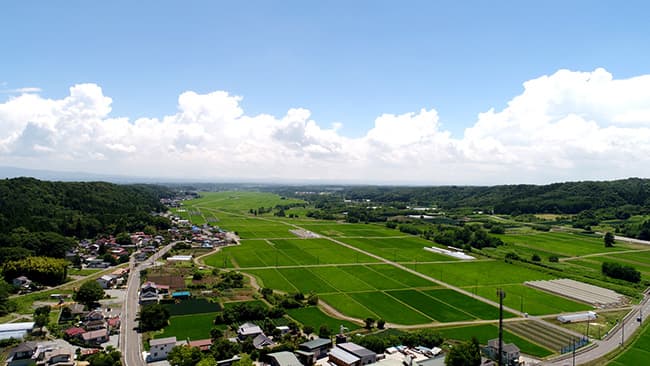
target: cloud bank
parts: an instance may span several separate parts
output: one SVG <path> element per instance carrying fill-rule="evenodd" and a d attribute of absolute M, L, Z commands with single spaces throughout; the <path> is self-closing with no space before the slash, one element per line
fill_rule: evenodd
<path fill-rule="evenodd" d="M 511 99 L 503 110 L 490 110 L 479 114 L 461 136 L 455 137 L 441 127 L 440 117 L 434 108 L 402 114 L 383 114 L 377 117 L 372 128 L 361 138 L 349 138 L 340 133 L 340 124 L 324 126 L 310 118 L 310 111 L 300 108 L 290 109 L 282 118 L 265 114 L 248 116 L 241 106 L 241 98 L 220 90 L 205 95 L 189 91 L 179 95 L 177 113 L 160 118 L 140 118 L 135 120 L 111 116 L 111 100 L 97 84 L 79 84 L 70 88 L 69 96 L 54 100 L 41 97 L 36 89 L 31 89 L 0 104 L 0 164 L 32 168 L 168 178 L 203 179 L 279 180 L 378 183 L 454 184 L 545 183 L 554 181 L 647 176 L 650 165 L 650 75 L 617 80 L 603 68 L 589 72 L 562 71 L 525 82 L 523 92 Z"/>

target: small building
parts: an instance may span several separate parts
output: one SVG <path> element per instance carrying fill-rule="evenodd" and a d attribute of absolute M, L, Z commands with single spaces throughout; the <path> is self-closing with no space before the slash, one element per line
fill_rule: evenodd
<path fill-rule="evenodd" d="M 152 339 L 149 341 L 150 347 L 149 355 L 147 357 L 147 362 L 158 361 L 167 359 L 167 356 L 171 349 L 176 346 L 176 337 L 166 337 L 168 338 Z"/>
<path fill-rule="evenodd" d="M 327 357 L 328 350 L 332 347 L 332 340 L 325 338 L 318 338 L 299 344 L 299 350 L 306 352 L 310 352 L 313 353 L 313 362 L 321 358 Z"/>
<path fill-rule="evenodd" d="M 501 360 L 504 365 L 513 366 L 519 366 L 520 351 L 518 347 L 514 344 L 510 343 L 508 344 L 503 344 L 502 349 Z M 493 360 L 497 360 L 498 354 L 498 350 L 499 344 L 498 339 L 492 339 L 488 341 L 488 344 L 483 350 L 487 357 Z"/>
<path fill-rule="evenodd" d="M 105 318 L 103 312 L 99 310 L 93 310 L 86 314 L 86 315 L 84 318 L 85 321 L 102 320 Z"/>
<path fill-rule="evenodd" d="M 191 255 L 175 255 L 167 258 L 167 261 L 172 262 L 188 262 L 192 261 L 193 256 Z"/>
<path fill-rule="evenodd" d="M 98 345 L 107 342 L 109 338 L 109 334 L 108 330 L 104 328 L 105 329 L 100 329 L 84 333 L 81 335 L 82 339 L 86 344 L 91 345 Z"/>
<path fill-rule="evenodd" d="M 287 351 L 280 352 L 270 353 L 267 355 L 269 358 L 271 366 L 303 366 L 299 361 L 296 356 L 292 353 Z"/>
<path fill-rule="evenodd" d="M 335 347 L 330 350 L 328 354 L 328 358 L 329 362 L 334 364 L 338 366 L 360 366 L 360 358 L 357 357 L 349 353 L 338 347 Z"/>
<path fill-rule="evenodd" d="M 64 332 L 64 334 L 66 338 L 73 338 L 80 337 L 84 332 L 85 334 L 86 330 L 80 327 L 73 327 L 66 329 Z"/>
<path fill-rule="evenodd" d="M 8 339 L 13 338 L 17 339 L 21 339 L 30 334 L 33 330 L 35 326 L 35 322 L 18 322 L 12 323 L 0 324 L 0 340 Z"/>
<path fill-rule="evenodd" d="M 557 320 L 564 324 L 569 323 L 583 322 L 590 321 L 597 319 L 597 313 L 591 311 L 587 312 L 567 315 L 561 315 L 557 317 Z"/>
<path fill-rule="evenodd" d="M 335 346 L 359 358 L 360 360 L 359 365 L 365 365 L 376 362 L 377 358 L 377 354 L 374 352 L 366 348 L 351 342 L 339 344 Z"/>
<path fill-rule="evenodd" d="M 177 291 L 172 293 L 172 298 L 177 299 L 186 299 L 190 298 L 191 294 L 189 291 Z"/>
<path fill-rule="evenodd" d="M 23 342 L 10 350 L 6 362 L 6 366 L 19 366 L 30 365 L 34 363 L 32 358 L 37 348 L 37 342 Z"/>
<path fill-rule="evenodd" d="M 262 348 L 274 345 L 274 342 L 268 337 L 263 333 L 262 333 L 257 335 L 257 336 L 253 338 L 253 346 L 258 349 L 262 349 Z"/>
<path fill-rule="evenodd" d="M 251 337 L 255 337 L 261 334 L 263 334 L 263 330 L 258 326 L 252 323 L 247 322 L 239 326 L 237 332 L 238 338 L 242 340 Z"/>
<path fill-rule="evenodd" d="M 195 347 L 199 348 L 202 352 L 208 352 L 212 344 L 212 340 L 210 339 L 204 339 L 200 340 L 190 341 L 188 344 L 189 347 Z"/>
<path fill-rule="evenodd" d="M 279 330 L 280 334 L 282 335 L 286 334 L 290 332 L 290 328 L 287 326 L 276 326 L 275 329 Z"/>
<path fill-rule="evenodd" d="M 48 352 L 45 352 L 41 360 L 36 363 L 37 366 L 75 366 L 74 356 L 74 352 L 70 349 L 63 349 L 59 348 Z"/>

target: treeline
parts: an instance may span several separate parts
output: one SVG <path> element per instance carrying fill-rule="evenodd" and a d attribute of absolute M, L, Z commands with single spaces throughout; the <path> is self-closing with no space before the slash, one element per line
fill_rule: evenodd
<path fill-rule="evenodd" d="M 480 249 L 488 247 L 496 247 L 504 244 L 502 240 L 494 236 L 488 235 L 488 232 L 479 225 L 468 225 L 458 226 L 435 224 L 437 225 L 417 225 L 406 223 L 398 223 L 394 221 L 389 221 L 385 223 L 388 228 L 392 228 L 408 234 L 421 236 L 428 240 L 432 240 L 442 245 L 451 246 L 468 250 L 472 248 Z M 502 226 L 490 224 L 490 233 L 502 234 L 504 230 Z"/>
<path fill-rule="evenodd" d="M 601 268 L 603 274 L 607 276 L 612 278 L 621 279 L 629 282 L 638 283 L 641 281 L 641 273 L 633 267 L 613 262 L 603 262 Z"/>
<path fill-rule="evenodd" d="M 551 213 L 564 214 L 576 214 L 585 210 L 612 209 L 611 215 L 616 215 L 617 208 L 626 207 L 633 209 L 648 207 L 650 203 L 650 179 L 631 178 L 630 179 L 611 181 L 595 181 L 556 183 L 547 185 L 504 185 L 488 187 L 466 186 L 410 187 L 372 186 L 337 187 L 327 186 L 317 186 L 272 188 L 276 192 L 286 195 L 299 191 L 325 192 L 329 194 L 300 195 L 312 202 L 319 202 L 327 212 L 328 204 L 344 199 L 354 202 L 365 202 L 369 200 L 368 204 L 373 206 L 377 203 L 388 203 L 397 208 L 404 208 L 408 206 L 437 207 L 444 209 L 471 208 L 499 214 Z M 618 213 L 624 217 L 628 213 Z"/>

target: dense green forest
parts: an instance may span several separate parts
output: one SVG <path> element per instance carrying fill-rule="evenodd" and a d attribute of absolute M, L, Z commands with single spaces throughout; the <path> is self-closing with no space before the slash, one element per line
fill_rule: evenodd
<path fill-rule="evenodd" d="M 150 185 L 119 185 L 101 182 L 56 182 L 42 181 L 31 178 L 0 179 L 0 261 L 13 260 L 29 255 L 43 255 L 61 258 L 74 243 L 71 237 L 82 238 L 94 237 L 99 234 L 115 234 L 135 229 L 141 229 L 148 225 L 159 226 L 164 225 L 159 218 L 149 215 L 153 211 L 159 211 L 165 209 L 158 200 L 171 194 L 167 188 Z"/>

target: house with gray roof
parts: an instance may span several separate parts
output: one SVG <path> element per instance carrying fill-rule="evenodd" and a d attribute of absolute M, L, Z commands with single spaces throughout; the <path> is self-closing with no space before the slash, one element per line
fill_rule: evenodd
<path fill-rule="evenodd" d="M 268 354 L 271 366 L 303 366 L 294 354 L 286 351 L 278 352 Z"/>

